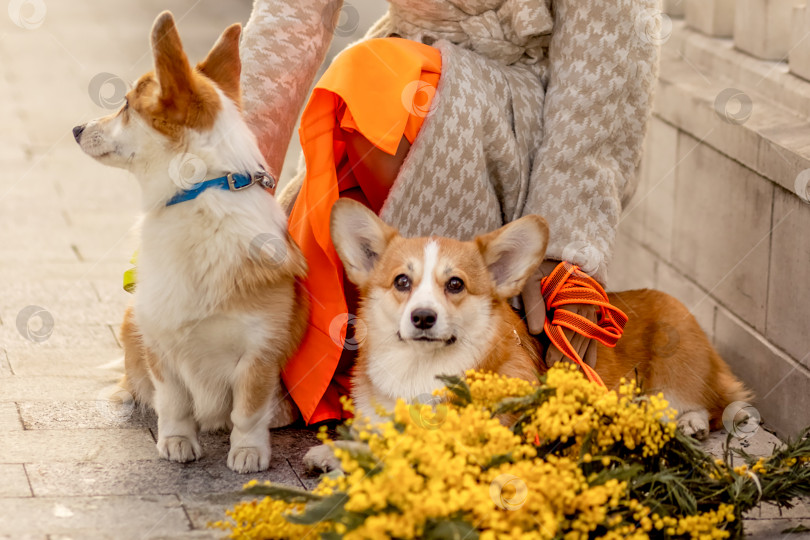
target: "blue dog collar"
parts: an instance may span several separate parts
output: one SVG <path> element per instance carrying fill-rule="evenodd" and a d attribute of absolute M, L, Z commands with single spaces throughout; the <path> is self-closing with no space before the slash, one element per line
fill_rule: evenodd
<path fill-rule="evenodd" d="M 195 199 L 206 190 L 210 188 L 217 188 L 234 192 L 243 190 L 255 184 L 257 184 L 267 189 L 272 189 L 276 184 L 274 179 L 264 169 L 251 174 L 230 173 L 224 176 L 204 181 L 191 185 L 188 189 L 181 191 L 172 197 L 166 204 L 167 207 L 181 202 Z"/>

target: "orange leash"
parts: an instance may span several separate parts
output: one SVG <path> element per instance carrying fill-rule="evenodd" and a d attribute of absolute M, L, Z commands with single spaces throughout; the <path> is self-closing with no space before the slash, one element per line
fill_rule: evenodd
<path fill-rule="evenodd" d="M 578 266 L 562 261 L 550 274 L 541 280 L 541 291 L 546 304 L 547 316 L 544 325 L 544 330 L 551 343 L 559 349 L 567 357 L 579 365 L 589 380 L 605 387 L 604 383 L 595 370 L 585 363 L 577 353 L 564 333 L 563 328 L 567 328 L 591 339 L 595 339 L 606 346 L 614 347 L 621 336 L 628 317 L 621 310 L 610 304 L 608 297 L 603 288 L 592 278 L 580 270 Z M 566 309 L 557 309 L 571 304 L 588 304 L 597 306 L 597 324 Z"/>

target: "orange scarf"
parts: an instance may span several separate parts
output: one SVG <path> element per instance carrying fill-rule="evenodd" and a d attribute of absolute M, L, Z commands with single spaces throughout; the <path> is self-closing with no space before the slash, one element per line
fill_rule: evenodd
<path fill-rule="evenodd" d="M 398 38 L 383 38 L 365 41 L 338 55 L 317 84 L 304 111 L 299 132 L 306 164 L 306 176 L 289 218 L 289 231 L 308 260 L 309 272 L 304 284 L 310 295 L 311 307 L 308 329 L 298 350 L 284 368 L 282 376 L 287 388 L 308 424 L 346 417 L 338 399 L 349 391 L 349 373 L 336 373 L 346 334 L 347 306 L 343 284 L 343 268 L 331 241 L 329 229 L 331 207 L 347 184 L 342 177 L 339 188 L 337 167 L 345 155 L 345 145 L 336 133 L 341 129 L 358 131 L 376 147 L 389 154 L 395 154 L 403 135 L 412 143 L 424 121 L 429 103 L 424 103 L 424 93 L 430 98 L 438 82 L 441 68 L 441 57 L 438 50 L 420 43 Z"/>

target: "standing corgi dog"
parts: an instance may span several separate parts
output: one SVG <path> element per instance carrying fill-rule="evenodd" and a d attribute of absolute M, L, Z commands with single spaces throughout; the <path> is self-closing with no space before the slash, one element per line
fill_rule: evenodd
<path fill-rule="evenodd" d="M 353 383 L 353 398 L 358 414 L 374 418 L 377 404 L 391 410 L 397 398 L 412 400 L 442 387 L 437 374 L 460 374 L 474 368 L 534 381 L 545 368 L 523 323 L 507 303 L 509 298 L 517 295 L 544 258 L 548 236 L 548 225 L 540 216 L 526 216 L 467 243 L 444 238 L 404 238 L 363 205 L 342 198 L 332 207 L 331 236 L 350 280 L 360 288 L 361 303 L 359 317 L 365 326 L 365 340 L 361 343 Z M 748 400 L 751 396 L 714 349 L 694 318 L 681 303 L 661 291 L 637 290 L 609 294 L 611 303 L 632 314 L 615 349 L 599 345 L 596 370 L 608 388 L 616 388 L 621 378 L 639 378 L 643 388 L 655 392 L 661 391 L 678 414 L 677 423 L 685 433 L 702 439 L 718 424 L 728 403 Z"/>
<path fill-rule="evenodd" d="M 265 187 L 271 187 L 257 142 L 241 116 L 239 39 L 242 28 L 237 23 L 226 29 L 204 60 L 193 69 L 186 58 L 172 15 L 166 11 L 156 18 L 151 35 L 155 70 L 141 77 L 126 97 L 126 102 L 118 112 L 74 128 L 74 136 L 84 152 L 102 163 L 132 171 L 142 187 L 144 210 L 140 231 L 136 290 L 122 326 L 126 373 L 124 385 L 140 403 L 154 408 L 158 417 L 158 453 L 166 459 L 183 463 L 200 458 L 199 430 L 231 429 L 228 467 L 242 473 L 266 470 L 270 461 L 269 428 L 291 423 L 296 417 L 279 377 L 281 369 L 302 338 L 307 318 L 307 298 L 298 281 L 307 273 L 305 258 L 287 233 L 285 213 Z M 178 170 L 187 155 L 208 172 L 193 185 L 178 185 Z"/>

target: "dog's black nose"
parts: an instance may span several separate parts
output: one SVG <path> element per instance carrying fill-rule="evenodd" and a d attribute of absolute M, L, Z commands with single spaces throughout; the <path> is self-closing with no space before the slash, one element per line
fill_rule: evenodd
<path fill-rule="evenodd" d="M 79 125 L 74 127 L 72 131 L 75 139 L 78 142 L 80 142 L 81 135 L 84 130 L 86 125 L 84 123 L 83 125 Z"/>
<path fill-rule="evenodd" d="M 434 310 L 428 309 L 417 309 L 412 312 L 411 317 L 412 323 L 416 328 L 424 330 L 431 328 L 435 325 L 437 318 L 437 314 Z"/>

